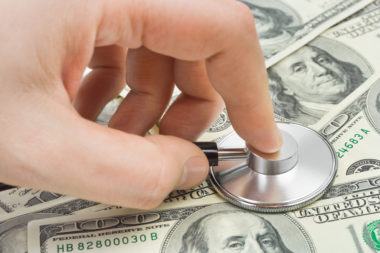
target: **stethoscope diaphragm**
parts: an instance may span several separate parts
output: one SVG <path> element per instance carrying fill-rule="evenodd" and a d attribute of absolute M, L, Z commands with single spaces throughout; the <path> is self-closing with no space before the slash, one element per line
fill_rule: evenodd
<path fill-rule="evenodd" d="M 209 177 L 217 192 L 227 200 L 236 205 L 246 209 L 263 212 L 284 212 L 294 210 L 309 204 L 322 196 L 334 180 L 337 170 L 337 159 L 334 151 L 330 144 L 317 132 L 307 127 L 292 123 L 277 123 L 283 138 L 283 145 L 280 151 L 274 154 L 265 154 L 246 148 L 245 143 L 236 133 L 232 133 L 223 139 L 218 148 L 212 143 L 197 143 L 204 150 L 210 161 L 210 170 Z"/>

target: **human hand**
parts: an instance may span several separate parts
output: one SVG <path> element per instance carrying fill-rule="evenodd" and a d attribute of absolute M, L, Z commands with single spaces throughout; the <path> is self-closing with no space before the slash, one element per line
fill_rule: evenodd
<path fill-rule="evenodd" d="M 281 144 L 281 139 L 273 118 L 273 111 L 268 92 L 266 70 L 254 26 L 253 18 L 248 8 L 233 0 L 161 0 L 95 0 L 91 1 L 77 0 L 55 1 L 39 0 L 31 2 L 25 1 L 1 1 L 0 54 L 3 60 L 0 64 L 0 181 L 10 184 L 42 189 L 105 203 L 137 208 L 151 208 L 157 206 L 172 189 L 187 188 L 200 183 L 208 174 L 208 162 L 199 148 L 184 139 L 193 140 L 211 123 L 225 103 L 234 128 L 249 144 L 264 152 L 275 152 Z M 119 93 L 126 81 L 132 90 L 111 120 L 109 129 L 86 119 L 94 119 L 104 105 Z M 161 135 L 141 137 L 161 116 L 170 99 L 174 81 L 183 93 L 161 120 L 161 134 L 179 136 L 185 139 Z M 88 65 L 94 70 L 83 81 L 81 76 Z"/>

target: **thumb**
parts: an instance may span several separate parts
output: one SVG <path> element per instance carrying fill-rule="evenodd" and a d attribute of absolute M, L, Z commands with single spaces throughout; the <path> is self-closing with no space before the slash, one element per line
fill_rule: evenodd
<path fill-rule="evenodd" d="M 201 183 L 208 174 L 208 162 L 202 151 L 192 143 L 175 137 L 163 136 L 155 136 L 143 137 L 129 134 L 93 123 L 82 118 L 67 106 L 56 106 L 52 109 L 54 102 L 50 102 L 48 107 L 35 106 L 13 115 L 11 122 L 17 122 L 4 131 L 0 138 L 5 141 L 0 144 L 0 159 L 5 162 L 0 170 L 0 179 L 5 183 L 46 190 L 108 204 L 144 209 L 157 207 L 172 189 L 187 188 Z M 27 118 L 27 124 L 22 123 Z M 10 136 L 15 138 L 6 138 Z"/>
<path fill-rule="evenodd" d="M 98 161 L 94 161 L 92 167 L 100 172 L 93 187 L 97 187 L 100 190 L 92 195 L 90 185 L 88 190 L 91 194 L 85 197 L 90 200 L 94 196 L 102 196 L 102 198 L 97 200 L 106 203 L 111 201 L 111 204 L 117 204 L 121 206 L 148 209 L 158 206 L 167 195 L 174 189 L 183 189 L 198 185 L 206 178 L 209 168 L 207 159 L 201 150 L 193 144 L 185 140 L 176 137 L 156 135 L 152 136 L 144 137 L 124 133 L 120 131 L 99 126 L 90 125 L 93 132 L 90 137 L 94 143 L 87 148 L 96 147 L 88 156 L 98 156 Z M 100 168 L 96 168 L 98 164 L 103 164 Z M 81 181 L 77 183 L 81 186 Z"/>

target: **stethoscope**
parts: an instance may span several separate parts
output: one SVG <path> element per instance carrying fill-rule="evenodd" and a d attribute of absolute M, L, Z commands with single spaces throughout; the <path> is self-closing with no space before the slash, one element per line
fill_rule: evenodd
<path fill-rule="evenodd" d="M 283 138 L 283 146 L 276 154 L 266 154 L 247 148 L 244 141 L 235 133 L 228 135 L 218 145 L 214 142 L 200 142 L 196 143 L 205 153 L 209 161 L 210 167 L 209 178 L 216 191 L 224 198 L 233 204 L 243 208 L 255 211 L 273 213 L 291 211 L 307 205 L 321 197 L 332 183 L 337 173 L 337 158 L 331 145 L 317 132 L 307 127 L 292 123 L 277 123 Z"/>

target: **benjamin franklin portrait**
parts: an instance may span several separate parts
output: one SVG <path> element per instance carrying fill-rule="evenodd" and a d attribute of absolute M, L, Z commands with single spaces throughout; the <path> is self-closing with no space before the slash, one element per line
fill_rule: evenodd
<path fill-rule="evenodd" d="M 249 0 L 242 0 L 241 2 L 247 5 L 250 9 L 255 19 L 256 28 L 260 42 L 265 58 L 268 58 L 280 51 L 283 48 L 291 44 L 294 39 L 294 34 L 301 26 L 301 21 L 299 15 L 291 8 L 280 1 L 264 1 L 259 5 L 256 3 L 249 2 Z"/>
<path fill-rule="evenodd" d="M 192 253 L 239 253 L 252 252 L 279 253 L 314 252 L 314 248 L 308 237 L 295 221 L 286 215 L 269 215 L 259 214 L 231 206 L 230 204 L 216 204 L 204 208 L 192 214 L 176 227 L 167 240 L 166 248 L 161 252 Z"/>
<path fill-rule="evenodd" d="M 179 253 L 201 252 L 208 253 L 246 252 L 255 252 L 261 249 L 265 252 L 270 253 L 293 253 L 286 246 L 282 240 L 278 232 L 270 222 L 252 213 L 240 210 L 228 211 L 222 211 L 204 216 L 192 224 L 182 238 L 182 246 Z"/>
<path fill-rule="evenodd" d="M 268 71 L 269 82 L 271 95 L 276 114 L 288 120 L 294 121 L 306 125 L 311 125 L 315 123 L 320 119 L 336 105 L 353 92 L 359 86 L 365 82 L 372 73 L 372 68 L 362 57 L 348 48 L 333 42 L 329 42 L 325 39 L 320 38 L 305 46 L 273 66 Z"/>

